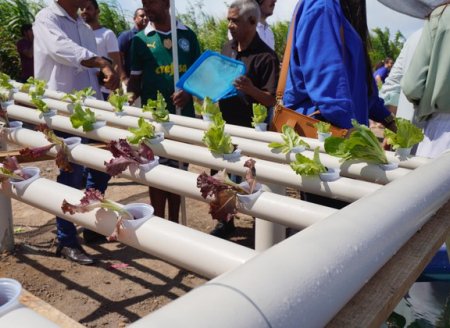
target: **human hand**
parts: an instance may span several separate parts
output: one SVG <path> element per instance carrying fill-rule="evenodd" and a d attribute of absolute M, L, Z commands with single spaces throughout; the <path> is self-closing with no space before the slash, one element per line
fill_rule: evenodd
<path fill-rule="evenodd" d="M 243 76 L 238 77 L 233 83 L 237 90 L 241 91 L 246 94 L 251 94 L 252 91 L 255 87 L 250 79 L 246 76 L 242 75 Z"/>
<path fill-rule="evenodd" d="M 104 76 L 103 80 L 104 84 L 105 87 L 111 90 L 116 90 L 120 85 L 120 81 L 118 76 L 110 65 L 106 65 L 101 68 L 101 72 L 102 72 Z"/>
<path fill-rule="evenodd" d="M 191 95 L 183 90 L 178 90 L 180 91 L 176 91 L 171 97 L 172 100 L 175 107 L 179 108 L 183 108 L 191 99 Z"/>

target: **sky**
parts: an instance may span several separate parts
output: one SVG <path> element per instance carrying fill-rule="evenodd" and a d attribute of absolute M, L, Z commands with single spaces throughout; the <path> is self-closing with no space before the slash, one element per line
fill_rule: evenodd
<path fill-rule="evenodd" d="M 388 8 L 381 4 L 376 0 L 366 0 L 367 6 L 367 12 L 369 29 L 377 27 L 388 27 L 393 36 L 398 29 L 406 38 L 422 26 L 422 21 L 396 12 Z M 273 16 L 268 19 L 269 23 L 280 20 L 290 20 L 294 7 L 298 0 L 278 0 L 276 4 Z M 227 10 L 226 3 L 231 3 L 231 1 L 215 0 L 202 0 L 206 12 L 217 17 L 221 18 L 226 16 Z M 142 5 L 141 0 L 118 0 L 122 8 L 131 12 Z M 175 0 L 175 5 L 179 13 L 184 13 L 188 7 L 189 3 L 195 4 L 196 0 Z"/>

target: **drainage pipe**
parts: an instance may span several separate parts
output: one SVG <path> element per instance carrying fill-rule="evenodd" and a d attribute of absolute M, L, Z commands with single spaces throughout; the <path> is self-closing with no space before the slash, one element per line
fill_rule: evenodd
<path fill-rule="evenodd" d="M 323 182 L 317 177 L 302 177 L 295 174 L 287 165 L 258 160 L 257 168 L 258 170 L 258 178 L 261 182 L 281 185 L 293 188 L 299 188 L 304 191 L 342 200 L 349 202 L 353 201 L 378 189 L 380 186 L 372 183 L 345 178 L 343 177 L 331 183 Z M 171 158 L 213 168 L 221 169 L 226 168 L 229 172 L 244 176 L 245 172 L 244 163 L 247 158 L 243 157 L 238 161 L 234 162 L 230 162 L 214 155 L 204 147 L 185 144 L 170 140 L 165 140 L 159 144 L 155 144 L 152 148 L 157 155 Z M 71 125 L 69 118 L 56 115 L 51 117 L 40 118 L 38 113 L 25 107 L 14 105 L 8 106 L 8 113 L 11 117 L 33 123 L 47 123 L 51 128 L 77 135 L 86 136 L 92 139 L 107 142 L 121 138 L 125 138 L 132 133 L 123 130 L 105 126 L 90 132 L 85 133 L 78 129 L 74 129 Z"/>
<path fill-rule="evenodd" d="M 194 290 L 166 306 L 134 323 L 129 327 L 176 327 L 188 322 L 193 327 L 210 327 L 213 321 L 215 327 L 278 327 L 282 328 L 307 327 L 324 327 L 361 288 L 428 220 L 450 197 L 450 171 L 450 151 L 414 171 L 410 174 L 387 185 L 370 195 L 350 205 L 324 220 L 278 244 L 234 270 L 225 274 Z"/>
<path fill-rule="evenodd" d="M 232 136 L 238 138 L 233 138 L 234 142 L 240 145 L 244 152 L 250 151 L 254 148 L 241 146 L 242 141 L 238 137 L 268 143 L 275 141 L 282 142 L 281 134 L 273 132 L 258 132 L 253 129 L 230 124 L 226 124 L 225 131 Z M 97 111 L 99 118 L 124 127 L 137 126 L 137 122 L 129 119 L 120 120 L 120 117 L 108 115 L 105 113 L 114 111 L 112 105 L 105 101 L 94 99 L 86 99 L 85 104 L 93 110 L 98 109 L 102 111 Z M 199 119 L 170 114 L 170 120 L 178 126 L 196 129 L 203 131 L 208 129 L 209 124 Z M 363 164 L 354 164 L 350 167 L 347 167 L 342 170 L 343 175 L 348 174 L 348 178 L 363 173 L 367 181 L 374 181 L 372 175 L 377 173 L 371 165 Z M 52 108 L 67 112 L 69 103 L 58 101 L 66 94 L 50 90 L 46 90 L 45 95 L 54 99 L 45 99 L 44 101 Z M 170 138 L 192 143 L 200 144 L 203 133 L 200 134 L 196 133 L 192 134 L 192 130 L 183 130 L 175 135 L 175 133 L 180 130 L 175 129 L 170 136 Z M 414 169 L 419 166 L 427 163 L 430 159 L 418 157 L 412 157 L 399 163 L 399 166 L 408 169 Z M 142 117 L 153 120 L 151 112 L 142 112 L 141 108 L 129 106 L 124 106 L 124 111 L 127 115 L 137 117 Z M 14 99 L 21 102 L 31 105 L 31 97 L 27 94 L 18 92 L 14 94 Z M 319 147 L 322 153 L 324 151 L 323 142 L 310 138 L 303 138 L 313 149 Z M 393 152 L 386 151 L 389 162 L 398 162 L 398 159 Z M 331 162 L 324 158 L 324 165 L 332 167 L 339 167 L 335 160 Z M 398 172 L 395 176 L 376 182 L 384 184 L 399 176 Z M 272 153 L 265 149 L 265 155 L 270 157 Z M 286 158 L 280 157 L 274 159 L 280 161 L 286 160 Z M 364 168 L 369 165 L 368 174 Z M 187 137 L 192 135 L 196 137 Z M 312 153 L 308 156 L 312 157 Z"/>
<path fill-rule="evenodd" d="M 293 198 L 275 194 L 270 192 L 263 192 L 250 208 L 243 208 L 239 209 L 240 212 L 254 216 L 296 229 L 302 229 L 336 212 L 336 210 L 331 208 L 306 202 Z M 196 181 L 198 174 L 162 165 L 158 165 L 148 172 L 129 170 L 124 171 L 121 176 L 136 182 L 186 196 L 201 201 L 205 201 L 201 196 L 199 190 L 196 186 Z M 70 156 L 74 162 L 104 172 L 105 170 L 104 162 L 110 160 L 112 156 L 109 151 L 81 144 L 71 150 Z M 30 147 L 40 147 L 49 144 L 42 133 L 22 128 L 7 134 L 8 139 L 12 142 Z M 47 153 L 52 156 L 56 156 L 56 151 L 53 149 Z"/>
<path fill-rule="evenodd" d="M 252 258 L 256 253 L 250 249 L 236 244 L 169 221 L 155 216 L 136 228 L 127 228 L 120 233 L 118 240 L 123 243 L 205 277 L 211 278 L 237 267 Z M 113 232 L 117 219 L 115 213 L 101 209 L 85 213 L 77 213 L 73 215 L 64 214 L 61 209 L 61 205 L 64 199 L 77 204 L 84 194 L 82 191 L 43 178 L 39 178 L 31 183 L 21 195 L 10 187 L 1 189 L 5 195 L 40 209 L 107 236 Z"/>

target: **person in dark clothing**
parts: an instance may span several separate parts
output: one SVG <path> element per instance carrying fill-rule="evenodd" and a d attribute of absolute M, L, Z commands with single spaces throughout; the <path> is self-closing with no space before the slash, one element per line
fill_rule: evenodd
<path fill-rule="evenodd" d="M 20 57 L 21 65 L 21 73 L 18 81 L 24 83 L 26 82 L 28 78 L 34 76 L 33 61 L 33 41 L 34 37 L 32 28 L 32 24 L 25 24 L 21 26 L 21 32 L 22 38 L 16 43 L 16 47 Z"/>
<path fill-rule="evenodd" d="M 253 103 L 259 103 L 267 107 L 273 106 L 276 102 L 275 95 L 279 72 L 279 61 L 275 52 L 261 40 L 256 31 L 256 27 L 259 20 L 260 13 L 258 4 L 253 0 L 236 0 L 230 5 L 227 18 L 229 23 L 228 27 L 233 38 L 225 44 L 222 50 L 222 54 L 241 61 L 246 65 L 246 74 L 237 78 L 234 84 L 238 91 L 238 95 L 219 101 L 219 106 L 222 112 L 224 120 L 228 123 L 247 127 L 251 127 L 252 115 L 252 107 Z"/>
<path fill-rule="evenodd" d="M 275 106 L 276 100 L 275 96 L 277 83 L 279 75 L 279 61 L 276 54 L 265 42 L 260 39 L 256 29 L 260 18 L 260 9 L 258 4 L 253 0 L 236 0 L 230 5 L 227 16 L 228 22 L 228 28 L 233 39 L 227 42 L 222 49 L 222 54 L 229 57 L 242 61 L 246 67 L 246 74 L 237 78 L 234 83 L 238 92 L 236 96 L 224 99 L 219 101 L 219 106 L 224 119 L 227 123 L 247 127 L 251 127 L 253 112 L 252 108 L 254 103 L 259 103 L 267 107 Z M 210 234 L 220 237 L 225 237 L 235 230 L 234 219 L 225 223 L 219 222 Z"/>

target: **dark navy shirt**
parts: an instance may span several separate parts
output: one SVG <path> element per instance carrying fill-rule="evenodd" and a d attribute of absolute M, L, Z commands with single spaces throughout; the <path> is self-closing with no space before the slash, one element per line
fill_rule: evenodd
<path fill-rule="evenodd" d="M 135 26 L 131 30 L 127 30 L 122 32 L 118 37 L 119 49 L 124 55 L 124 57 L 125 67 L 124 67 L 126 75 L 128 78 L 130 76 L 131 60 L 131 42 L 133 38 L 139 31 Z"/>

